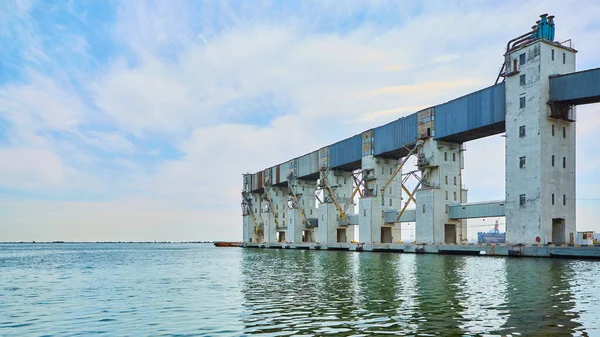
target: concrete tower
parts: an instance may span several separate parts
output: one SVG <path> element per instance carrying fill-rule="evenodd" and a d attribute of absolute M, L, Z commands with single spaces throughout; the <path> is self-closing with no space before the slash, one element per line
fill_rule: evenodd
<path fill-rule="evenodd" d="M 573 242 L 576 231 L 575 226 L 575 135 L 574 110 L 549 106 L 549 77 L 553 75 L 575 72 L 575 50 L 551 41 L 554 37 L 534 35 L 533 38 L 515 46 L 510 47 L 505 56 L 506 98 L 506 201 L 507 243 L 514 244 L 560 244 Z M 542 15 L 542 24 L 546 21 Z"/>

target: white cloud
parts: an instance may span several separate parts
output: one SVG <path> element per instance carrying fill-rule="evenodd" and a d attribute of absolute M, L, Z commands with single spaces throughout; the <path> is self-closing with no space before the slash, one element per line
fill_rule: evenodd
<path fill-rule="evenodd" d="M 368 21 L 344 33 L 315 33 L 323 17 L 373 11 L 370 5 L 390 11 L 397 10 L 388 3 L 303 3 L 297 14 L 264 16 L 265 5 L 257 3 L 237 11 L 224 4 L 204 5 L 200 10 L 188 8 L 183 2 L 127 2 L 120 4 L 114 39 L 124 50 L 99 71 L 82 74 L 79 69 L 61 69 L 54 77 L 30 70 L 25 84 L 6 84 L 0 87 L 0 116 L 10 122 L 11 163 L 1 169 L 28 179 L 2 179 L 0 183 L 20 189 L 18 181 L 29 180 L 48 187 L 97 193 L 115 190 L 115 200 L 99 202 L 78 202 L 5 201 L 11 209 L 11 226 L 27 228 L 33 233 L 44 217 L 25 211 L 35 209 L 46 215 L 51 205 L 61 210 L 48 218 L 55 233 L 73 233 L 68 239 L 200 239 L 213 232 L 232 239 L 241 237 L 239 206 L 242 173 L 259 171 L 417 110 L 443 102 L 494 83 L 507 41 L 527 30 L 541 12 L 557 13 L 557 35 L 573 37 L 584 56 L 599 50 L 593 34 L 587 26 L 600 15 L 600 7 L 588 2 L 585 12 L 575 10 L 581 3 L 553 2 L 542 5 L 533 2 L 499 3 L 486 6 L 460 2 L 450 7 L 436 3 L 423 3 L 422 14 L 412 18 L 398 10 L 398 25 L 383 26 Z M 467 144 L 465 179 L 472 200 L 501 199 L 504 193 L 504 138 L 496 137 Z M 182 155 L 150 163 L 137 161 L 133 136 L 143 143 L 165 142 Z M 279 112 L 274 116 L 262 113 L 252 100 L 261 95 L 269 96 L 271 107 Z M 92 49 L 86 40 L 76 39 L 68 46 L 87 58 Z M 587 137 L 600 120 L 593 115 L 580 130 Z M 91 146 L 111 154 L 100 158 L 81 145 Z M 81 81 L 77 89 L 68 80 L 69 73 Z M 39 239 L 52 239 L 50 230 L 35 235 Z M 46 133 L 57 132 L 66 139 L 58 141 Z M 91 125 L 102 125 L 102 131 L 80 128 Z M 37 161 L 32 169 L 25 159 L 34 156 Z M 585 138 L 586 144 L 597 142 L 596 137 Z M 243 124 L 254 119 L 260 126 Z M 81 91 L 91 94 L 88 102 Z"/>

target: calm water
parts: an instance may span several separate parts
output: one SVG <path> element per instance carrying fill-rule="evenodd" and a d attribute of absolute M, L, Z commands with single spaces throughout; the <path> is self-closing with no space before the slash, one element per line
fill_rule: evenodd
<path fill-rule="evenodd" d="M 0 336 L 55 336 L 104 334 L 119 336 L 171 336 L 312 335 L 365 336 L 396 333 L 412 335 L 469 335 L 600 336 L 600 262 L 571 260 L 521 259 L 401 254 L 222 248 L 198 244 L 91 244 L 15 245 L 1 244 L 0 249 Z"/>

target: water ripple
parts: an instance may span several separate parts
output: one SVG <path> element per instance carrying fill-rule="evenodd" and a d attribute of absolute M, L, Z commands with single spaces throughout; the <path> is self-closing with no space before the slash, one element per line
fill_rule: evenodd
<path fill-rule="evenodd" d="M 600 262 L 540 259 L 514 259 L 427 255 L 221 248 L 208 245 L 170 244 L 99 244 L 3 245 L 0 250 L 0 336 L 42 335 L 46 336 L 131 335 L 175 336 L 295 336 L 363 336 L 401 334 L 414 335 L 567 335 L 584 336 L 600 334 L 600 293 Z"/>

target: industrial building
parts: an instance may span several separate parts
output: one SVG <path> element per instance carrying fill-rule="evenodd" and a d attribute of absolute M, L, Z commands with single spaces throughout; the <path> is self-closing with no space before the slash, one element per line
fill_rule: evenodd
<path fill-rule="evenodd" d="M 533 245 L 545 246 L 576 245 L 576 176 L 575 171 L 576 105 L 600 102 L 600 68 L 576 72 L 576 53 L 569 40 L 561 42 L 554 41 L 554 17 L 543 14 L 531 30 L 508 42 L 503 67 L 494 85 L 444 103 L 422 110 L 259 172 L 243 175 L 242 207 L 243 223 L 243 240 L 246 246 L 336 249 L 340 248 L 374 250 L 380 248 L 413 251 L 439 251 L 443 248 L 453 250 L 467 239 L 466 219 L 506 216 L 506 254 L 510 253 L 511 247 Z M 506 144 L 505 170 L 506 198 L 500 201 L 469 203 L 462 181 L 464 143 L 504 132 Z M 415 242 L 404 244 L 399 226 L 405 222 L 415 222 Z M 410 189 L 406 182 L 410 179 L 417 182 Z"/>

